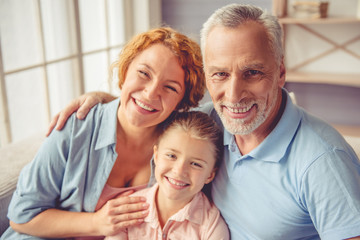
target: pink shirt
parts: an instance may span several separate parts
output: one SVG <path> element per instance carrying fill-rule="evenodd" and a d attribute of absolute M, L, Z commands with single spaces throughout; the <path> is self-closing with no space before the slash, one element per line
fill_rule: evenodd
<path fill-rule="evenodd" d="M 160 240 L 169 239 L 189 239 L 194 240 L 198 239 L 215 240 L 225 240 L 230 239 L 228 229 L 226 224 L 215 205 L 211 204 L 205 195 L 201 192 L 195 195 L 192 201 L 170 218 L 166 223 L 162 230 L 159 221 L 155 201 L 155 194 L 158 188 L 158 184 L 156 184 L 152 187 L 141 190 L 133 194 L 133 195 L 146 197 L 147 201 L 150 205 L 150 210 L 149 214 L 141 225 L 128 228 L 127 233 L 125 230 L 118 235 L 104 238 L 107 240 L 142 239 Z"/>
<path fill-rule="evenodd" d="M 142 189 L 143 189 L 147 186 L 146 184 L 144 185 L 139 186 L 122 188 L 118 188 L 112 187 L 106 184 L 105 185 L 99 199 L 97 204 L 95 208 L 95 212 L 96 211 L 102 207 L 108 200 L 115 198 L 122 193 L 130 190 L 134 190 L 136 191 Z M 78 237 L 73 239 L 78 240 L 100 240 L 104 239 L 104 236 L 96 236 L 98 237 L 93 236 L 90 236 L 86 237 Z"/>

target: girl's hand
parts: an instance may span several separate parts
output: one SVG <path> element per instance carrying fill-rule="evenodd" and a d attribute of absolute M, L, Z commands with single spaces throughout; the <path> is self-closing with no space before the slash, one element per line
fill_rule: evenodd
<path fill-rule="evenodd" d="M 110 200 L 100 209 L 94 213 L 92 222 L 95 228 L 99 230 L 99 235 L 106 236 L 111 236 L 117 234 L 121 231 L 130 226 L 138 225 L 142 223 L 149 212 L 149 205 L 144 197 L 138 196 L 127 196 L 134 192 L 133 191 L 129 191 L 122 194 L 118 197 Z"/>

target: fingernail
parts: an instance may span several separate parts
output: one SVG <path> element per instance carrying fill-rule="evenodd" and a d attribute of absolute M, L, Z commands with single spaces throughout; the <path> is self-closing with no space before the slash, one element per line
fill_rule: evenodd
<path fill-rule="evenodd" d="M 84 118 L 84 114 L 82 112 L 78 112 L 77 114 L 78 118 L 83 119 Z"/>
<path fill-rule="evenodd" d="M 145 207 L 149 207 L 149 204 L 147 203 L 143 203 L 142 206 Z"/>

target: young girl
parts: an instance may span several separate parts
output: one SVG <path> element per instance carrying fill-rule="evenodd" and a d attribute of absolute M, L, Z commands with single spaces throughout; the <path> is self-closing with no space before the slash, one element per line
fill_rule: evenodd
<path fill-rule="evenodd" d="M 155 176 L 157 182 L 153 187 L 141 190 L 132 195 L 139 196 L 145 196 L 150 206 L 150 212 L 141 225 L 128 228 L 117 235 L 105 237 L 106 240 L 123 239 L 202 239 L 210 240 L 229 239 L 228 229 L 217 208 L 204 194 L 201 190 L 214 179 L 223 151 L 223 136 L 221 131 L 207 114 L 200 112 L 193 111 L 191 112 L 181 112 L 176 114 L 159 138 L 154 148 Z"/>

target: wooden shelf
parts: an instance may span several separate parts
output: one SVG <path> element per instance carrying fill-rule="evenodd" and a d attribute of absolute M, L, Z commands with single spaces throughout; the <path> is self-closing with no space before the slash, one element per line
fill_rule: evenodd
<path fill-rule="evenodd" d="M 347 54 L 360 60 L 360 55 L 349 47 L 349 45 L 360 40 L 360 35 L 356 36 L 344 43 L 340 44 L 322 33 L 307 26 L 309 24 L 339 24 L 360 23 L 360 18 L 352 17 L 338 17 L 333 16 L 326 18 L 316 18 L 312 19 L 308 18 L 290 18 L 292 17 L 279 18 L 279 22 L 282 26 L 284 31 L 284 46 L 286 42 L 287 26 L 292 24 L 296 25 L 317 38 L 330 44 L 333 48 L 325 50 L 321 53 L 313 57 L 309 57 L 296 65 L 289 68 L 287 68 L 287 82 L 312 83 L 316 83 L 340 85 L 355 87 L 360 87 L 360 73 L 353 74 L 331 73 L 322 73 L 302 72 L 301 69 L 305 66 L 310 65 L 314 62 L 327 56 L 338 50 L 342 51 Z"/>
<path fill-rule="evenodd" d="M 302 72 L 290 71 L 286 73 L 286 81 L 289 82 L 310 83 L 314 83 L 331 84 L 348 86 L 355 87 L 360 87 L 360 74 L 349 74 L 327 73 L 316 73 Z"/>
<path fill-rule="evenodd" d="M 312 18 L 314 19 L 308 18 L 296 18 L 287 17 L 283 18 L 279 18 L 279 23 L 282 24 L 336 24 L 351 23 L 355 23 L 360 22 L 360 18 L 352 17 L 338 17 L 318 18 Z"/>

